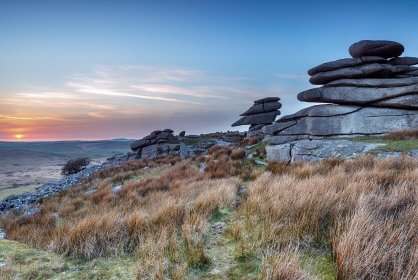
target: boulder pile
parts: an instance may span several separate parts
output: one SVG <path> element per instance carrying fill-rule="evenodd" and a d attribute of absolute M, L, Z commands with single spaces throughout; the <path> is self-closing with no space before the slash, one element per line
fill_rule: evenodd
<path fill-rule="evenodd" d="M 368 136 L 381 135 L 393 130 L 418 128 L 418 68 L 412 65 L 418 64 L 418 57 L 400 57 L 404 50 L 404 46 L 396 42 L 363 40 L 354 44 L 349 48 L 349 52 L 352 57 L 325 63 L 308 70 L 312 84 L 321 86 L 299 93 L 297 97 L 300 101 L 320 103 L 329 103 L 309 107 L 281 118 L 276 122 L 263 128 L 265 135 L 265 141 L 271 144 L 282 144 L 304 139 L 320 139 L 326 137 Z"/>
<path fill-rule="evenodd" d="M 232 124 L 233 127 L 237 126 L 246 125 L 250 125 L 249 130 L 249 135 L 259 135 L 261 132 L 263 127 L 267 125 L 272 124 L 275 120 L 277 115 L 281 115 L 279 110 L 282 105 L 279 101 L 281 99 L 277 97 L 267 97 L 265 98 L 254 101 L 254 105 L 248 109 L 248 110 L 241 114 L 242 118 Z"/>

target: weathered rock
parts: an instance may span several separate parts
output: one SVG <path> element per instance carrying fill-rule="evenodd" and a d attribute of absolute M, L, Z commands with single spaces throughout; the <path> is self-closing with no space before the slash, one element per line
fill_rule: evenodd
<path fill-rule="evenodd" d="M 291 144 L 285 144 L 281 145 L 272 145 L 266 146 L 266 155 L 267 161 L 271 162 L 275 162 L 290 163 L 291 161 Z"/>
<path fill-rule="evenodd" d="M 394 108 L 409 109 L 413 110 L 418 109 L 418 104 L 413 102 L 418 94 L 418 83 L 410 86 L 392 87 L 385 88 L 369 87 L 323 87 L 311 89 L 300 93 L 297 95 L 298 100 L 308 102 L 318 102 L 351 105 L 358 105 L 365 106 Z M 403 98 L 398 98 L 402 96 L 410 96 Z"/>
<path fill-rule="evenodd" d="M 355 58 L 366 56 L 378 56 L 386 58 L 397 57 L 401 55 L 404 51 L 404 46 L 398 42 L 382 40 L 363 40 L 350 45 L 349 52 L 352 57 Z"/>
<path fill-rule="evenodd" d="M 173 155 L 179 155 L 180 148 L 180 144 L 155 144 L 142 148 L 141 157 L 141 159 L 152 159 L 164 156 Z"/>
<path fill-rule="evenodd" d="M 364 107 L 335 105 L 317 105 L 300 110 L 296 114 L 286 116 L 277 121 L 280 123 L 284 122 L 287 124 L 281 127 L 275 124 L 263 127 L 263 132 L 272 135 L 279 134 L 285 136 L 336 136 L 359 135 L 375 135 L 384 134 L 390 131 L 418 127 L 418 111 L 403 110 L 397 109 Z M 292 125 L 289 125 L 291 121 L 293 121 Z"/>
<path fill-rule="evenodd" d="M 145 146 L 146 144 L 146 140 L 142 139 L 138 140 L 137 140 L 133 142 L 132 142 L 130 146 L 131 150 L 136 151 L 141 148 Z"/>
<path fill-rule="evenodd" d="M 265 103 L 255 104 L 249 109 L 245 112 L 240 115 L 241 116 L 251 115 L 256 114 L 274 111 L 281 108 L 282 104 L 278 102 L 267 102 L 269 103 Z"/>
<path fill-rule="evenodd" d="M 275 119 L 277 115 L 281 115 L 279 111 L 272 111 L 272 112 L 256 114 L 252 115 L 245 116 L 243 117 L 232 125 L 233 126 L 247 125 L 256 124 L 268 124 L 272 123 Z"/>
<path fill-rule="evenodd" d="M 359 66 L 342 68 L 326 72 L 320 72 L 312 76 L 309 81 L 313 84 L 318 85 L 326 84 L 333 81 L 340 79 L 353 78 L 388 78 L 405 72 L 409 70 L 409 66 L 405 65 L 398 65 L 398 66 L 387 64 L 382 64 L 374 63 L 372 64 L 361 65 Z"/>
<path fill-rule="evenodd" d="M 181 131 L 179 134 L 179 137 L 185 137 L 186 132 L 185 131 Z"/>
<path fill-rule="evenodd" d="M 418 84 L 418 77 L 408 77 L 406 78 L 385 78 L 379 79 L 375 78 L 367 79 L 342 79 L 333 81 L 325 85 L 324 87 L 337 87 L 341 86 L 364 87 L 372 87 L 376 88 L 395 87 L 408 86 Z"/>
<path fill-rule="evenodd" d="M 266 124 L 260 124 L 256 125 L 252 125 L 249 127 L 249 131 L 254 131 L 262 129 L 265 125 Z"/>
<path fill-rule="evenodd" d="M 365 56 L 367 57 L 354 58 L 350 58 L 340 59 L 335 61 L 327 62 L 315 67 L 314 67 L 307 71 L 309 75 L 312 76 L 320 72 L 325 72 L 334 70 L 342 68 L 351 67 L 367 64 L 376 63 L 385 63 L 389 62 L 384 58 L 375 56 Z"/>
<path fill-rule="evenodd" d="M 418 64 L 418 58 L 416 57 L 397 57 L 390 59 L 390 63 L 393 65 L 414 65 Z"/>
<path fill-rule="evenodd" d="M 300 161 L 306 161 L 313 162 L 331 158 L 350 159 L 364 154 L 384 144 L 372 143 L 355 142 L 347 140 L 341 140 L 337 139 L 329 140 L 308 140 L 308 139 L 280 145 L 266 146 L 267 160 L 286 163 L 292 163 Z"/>
<path fill-rule="evenodd" d="M 267 97 L 265 98 L 264 98 L 254 101 L 255 104 L 267 103 L 272 102 L 277 102 L 281 99 L 278 97 Z"/>
<path fill-rule="evenodd" d="M 171 134 L 174 133 L 174 130 L 167 128 L 168 129 L 164 129 L 163 132 L 167 132 Z"/>

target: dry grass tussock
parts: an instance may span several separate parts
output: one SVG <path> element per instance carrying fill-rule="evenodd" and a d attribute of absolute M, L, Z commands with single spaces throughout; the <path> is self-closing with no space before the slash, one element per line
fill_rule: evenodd
<path fill-rule="evenodd" d="M 144 167 L 143 162 L 132 163 L 116 169 L 111 173 L 107 171 L 101 172 L 89 181 L 74 187 L 56 196 L 43 201 L 40 212 L 30 217 L 10 215 L 2 220 L 9 238 L 20 241 L 38 248 L 47 249 L 76 258 L 90 259 L 103 256 L 116 256 L 127 253 L 137 254 L 139 258 L 138 279 L 151 278 L 163 279 L 165 277 L 172 279 L 184 279 L 187 268 L 204 266 L 210 263 L 204 252 L 204 239 L 208 229 L 208 221 L 218 210 L 233 207 L 240 180 L 236 177 L 212 179 L 207 173 L 200 171 L 189 162 L 176 160 L 175 162 L 157 163 L 158 167 L 145 170 L 135 169 Z M 114 184 L 124 184 L 119 192 L 111 192 Z"/>
<path fill-rule="evenodd" d="M 237 241 L 241 243 L 239 255 L 244 256 L 265 254 L 269 257 L 263 259 L 261 267 L 266 279 L 306 279 L 306 275 L 296 265 L 298 259 L 290 257 L 296 254 L 303 255 L 307 248 L 322 248 L 331 252 L 334 259 L 334 265 L 338 279 L 418 279 L 418 162 L 405 157 L 399 161 L 392 159 L 378 160 L 371 157 L 364 157 L 356 160 L 344 162 L 333 160 L 327 162 L 307 164 L 300 164 L 290 167 L 279 165 L 270 167 L 277 175 L 267 172 L 263 174 L 249 186 L 247 200 L 241 205 L 240 212 L 243 218 L 235 224 L 231 233 Z M 286 249 L 279 250 L 277 254 L 272 254 L 270 248 L 286 248 L 298 246 L 299 251 L 286 255 L 288 259 L 283 260 L 283 253 Z M 282 275 L 283 270 L 293 274 Z"/>
<path fill-rule="evenodd" d="M 418 137 L 418 129 L 406 129 L 404 130 L 399 130 L 390 132 L 385 135 L 385 138 L 391 140 L 396 140 L 413 139 L 417 139 Z"/>

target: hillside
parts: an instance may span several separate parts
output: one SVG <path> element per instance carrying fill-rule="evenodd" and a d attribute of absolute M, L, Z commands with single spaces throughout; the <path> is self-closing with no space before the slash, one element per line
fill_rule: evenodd
<path fill-rule="evenodd" d="M 417 205 L 418 161 L 409 157 L 381 159 L 368 155 L 349 161 L 330 159 L 316 163 L 278 164 L 256 165 L 265 159 L 264 144 L 246 147 L 211 147 L 207 155 L 185 160 L 175 157 L 166 157 L 161 159 L 129 161 L 121 166 L 100 171 L 90 178 L 56 196 L 43 200 L 32 216 L 13 214 L 2 217 L 2 225 L 9 239 L 0 241 L 0 275 L 6 279 L 26 278 L 32 279 L 255 279 L 414 279 L 418 277 L 417 246 Z"/>
<path fill-rule="evenodd" d="M 32 191 L 38 186 L 48 181 L 60 179 L 61 175 L 61 169 L 67 160 L 81 156 L 91 157 L 94 162 L 103 162 L 106 158 L 119 153 L 126 153 L 129 149 L 130 140 L 122 140 L 86 141 L 67 141 L 45 142 L 0 142 L 0 200 L 9 195 L 22 193 L 28 191 Z"/>

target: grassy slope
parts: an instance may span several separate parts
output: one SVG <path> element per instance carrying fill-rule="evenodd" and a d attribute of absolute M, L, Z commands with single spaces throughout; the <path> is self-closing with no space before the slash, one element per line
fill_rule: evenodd
<path fill-rule="evenodd" d="M 418 139 L 409 139 L 395 140 L 387 139 L 383 137 L 357 137 L 353 138 L 343 138 L 345 139 L 358 142 L 377 143 L 381 143 L 386 145 L 377 148 L 372 151 L 374 152 L 408 152 L 412 150 L 418 149 Z"/>
<path fill-rule="evenodd" d="M 266 261 L 254 254 L 256 247 L 247 248 L 257 243 L 257 239 L 253 244 L 250 240 L 258 229 L 248 226 L 249 219 L 254 218 L 247 208 L 251 201 L 247 202 L 248 195 L 258 198 L 256 192 L 247 194 L 250 188 L 258 188 L 263 189 L 265 185 L 259 186 L 255 185 L 253 180 L 242 182 L 235 198 L 236 202 L 233 206 L 219 209 L 208 221 L 209 230 L 205 237 L 205 254 L 211 262 L 207 266 L 190 268 L 187 273 L 187 279 L 251 279 L 260 278 L 260 271 L 265 270 Z M 89 261 L 76 261 L 45 251 L 33 249 L 14 241 L 0 240 L 0 267 L 3 260 L 7 265 L 0 268 L 0 279 L 6 278 L 9 274 L 12 280 L 19 274 L 20 278 L 41 279 L 133 279 L 138 265 L 138 258 L 133 255 L 121 254 L 120 256 L 107 258 L 99 257 Z M 336 279 L 336 272 L 327 240 L 312 244 L 302 238 L 299 242 L 300 247 L 297 252 L 297 260 L 301 269 L 307 273 L 311 279 Z M 294 183 L 301 185 L 300 190 L 305 190 L 309 182 L 304 176 L 314 176 L 323 181 L 323 169 L 332 168 L 325 164 L 324 167 L 317 166 L 297 167 L 296 171 L 291 171 L 280 165 L 276 167 L 279 175 L 283 172 L 295 173 Z M 418 148 L 418 140 L 386 140 L 382 138 L 357 138 L 353 141 L 363 141 L 377 143 L 386 142 L 388 147 L 383 150 L 387 151 L 407 151 Z M 123 184 L 139 182 L 143 178 L 142 174 L 133 174 Z M 388 174 L 378 174 L 378 180 L 391 181 L 387 178 Z M 213 230 L 214 226 L 220 224 L 223 229 L 220 234 Z M 305 197 L 306 205 L 301 204 L 297 206 L 315 207 Z M 262 172 L 261 167 L 252 165 L 252 169 Z M 258 146 L 246 152 L 246 154 L 255 152 Z M 251 165 L 251 161 L 245 160 L 244 165 Z M 349 168 L 357 168 L 356 165 L 347 164 Z M 243 228 L 242 232 L 237 233 L 236 228 Z M 259 210 L 263 210 L 263 205 L 258 203 Z M 309 231 L 311 225 L 307 225 L 306 231 Z M 299 216 L 295 216 L 295 221 L 299 221 Z M 158 172 L 150 176 L 159 176 Z M 326 217 L 333 213 L 324 213 Z M 338 176 L 330 176 L 329 180 Z M 369 166 L 368 160 L 364 166 Z M 267 202 L 268 195 L 263 201 Z M 303 192 L 295 196 L 303 195 Z M 279 225 L 280 220 L 275 221 Z M 272 216 L 273 221 L 277 218 Z M 285 191 L 282 195 L 287 195 Z M 322 206 L 318 205 L 322 211 Z"/>

